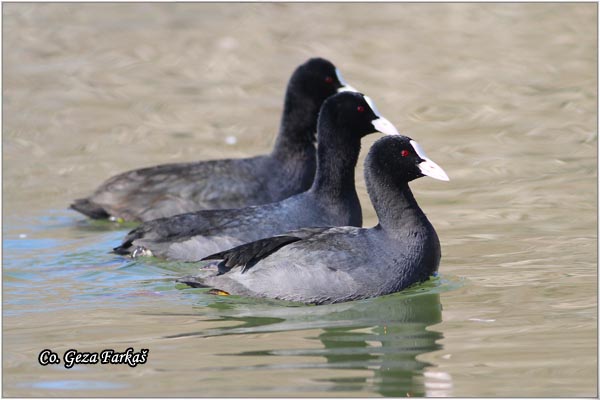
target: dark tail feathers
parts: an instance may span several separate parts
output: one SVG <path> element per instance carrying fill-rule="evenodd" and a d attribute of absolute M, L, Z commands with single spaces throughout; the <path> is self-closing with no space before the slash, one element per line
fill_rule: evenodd
<path fill-rule="evenodd" d="M 189 286 L 197 288 L 204 288 L 211 287 L 206 285 L 201 282 L 201 278 L 198 278 L 194 276 L 187 276 L 180 278 L 176 279 L 176 282 L 181 283 L 187 284 Z"/>
<path fill-rule="evenodd" d="M 127 242 L 117 247 L 113 248 L 112 253 L 118 254 L 121 255 L 130 255 L 131 253 L 131 242 L 127 243 Z"/>
<path fill-rule="evenodd" d="M 83 214 L 93 219 L 106 219 L 111 216 L 100 206 L 92 202 L 88 199 L 78 199 L 73 202 L 70 206 L 70 208 Z"/>

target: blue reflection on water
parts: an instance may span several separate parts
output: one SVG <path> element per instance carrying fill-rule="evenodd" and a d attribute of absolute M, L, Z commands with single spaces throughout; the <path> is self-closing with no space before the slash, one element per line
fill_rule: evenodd
<path fill-rule="evenodd" d="M 198 266 L 188 263 L 171 263 L 153 259 L 131 260 L 109 253 L 132 227 L 106 222 L 82 221 L 59 212 L 34 220 L 14 221 L 5 228 L 4 255 L 4 316 L 78 308 L 96 308 L 100 299 L 104 307 L 129 308 L 136 307 L 137 302 L 123 301 L 135 296 L 164 296 L 167 304 L 184 302 L 192 308 L 190 315 L 197 315 L 206 320 L 228 322 L 226 327 L 215 327 L 163 337 L 165 341 L 184 337 L 243 336 L 248 334 L 322 330 L 316 337 L 306 337 L 315 343 L 310 348 L 288 349 L 279 347 L 275 341 L 270 350 L 254 351 L 250 348 L 240 353 L 218 355 L 253 357 L 254 365 L 224 368 L 263 370 L 311 368 L 315 369 L 372 371 L 370 378 L 350 377 L 341 372 L 337 378 L 324 378 L 333 392 L 353 390 L 374 391 L 386 396 L 424 396 L 423 370 L 430 364 L 417 360 L 418 355 L 440 349 L 438 342 L 443 335 L 430 327 L 442 321 L 442 310 L 439 293 L 459 287 L 462 283 L 440 276 L 402 292 L 382 297 L 332 305 L 310 306 L 280 301 L 229 296 L 225 297 L 208 295 L 205 289 L 196 289 L 175 283 L 174 278 L 196 272 Z M 33 383 L 33 387 L 45 389 L 111 389 L 123 387 L 116 383 L 93 381 L 57 380 Z M 264 358 L 321 356 L 322 362 L 270 363 Z M 205 369 L 218 370 L 220 366 L 212 366 Z"/>
<path fill-rule="evenodd" d="M 85 380 L 53 380 L 51 381 L 42 381 L 24 385 L 20 385 L 39 389 L 60 390 L 76 390 L 119 389 L 126 387 L 127 385 L 118 383 L 101 381 Z"/>

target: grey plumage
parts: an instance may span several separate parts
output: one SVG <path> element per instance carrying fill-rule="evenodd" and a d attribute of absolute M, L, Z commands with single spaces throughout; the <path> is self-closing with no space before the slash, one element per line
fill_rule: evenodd
<path fill-rule="evenodd" d="M 309 190 L 275 203 L 236 209 L 200 211 L 147 222 L 128 234 L 121 245 L 113 250 L 119 254 L 133 254 L 139 248 L 144 248 L 143 255 L 149 251 L 155 256 L 173 260 L 196 261 L 206 256 L 241 244 L 304 227 L 333 226 L 347 225 L 359 227 L 362 223 L 362 213 L 354 182 L 354 171 L 360 150 L 360 141 L 362 137 L 376 130 L 375 123 L 381 131 L 398 134 L 389 122 L 374 112 L 370 105 L 372 101 L 361 94 L 353 92 L 343 92 L 331 97 L 324 103 L 318 121 L 318 166 L 314 182 Z"/>
<path fill-rule="evenodd" d="M 145 221 L 205 209 L 236 208 L 278 201 L 306 190 L 311 186 L 316 168 L 315 134 L 318 112 L 324 100 L 344 88 L 339 72 L 331 62 L 320 58 L 313 58 L 297 68 L 288 84 L 279 133 L 274 149 L 270 154 L 242 159 L 229 159 L 161 165 L 130 171 L 114 176 L 98 187 L 91 196 L 73 201 L 71 208 L 92 218 L 99 219 L 113 217 L 129 221 Z"/>
<path fill-rule="evenodd" d="M 426 174 L 447 181 L 445 173 L 419 150 L 415 151 L 417 144 L 403 136 L 384 137 L 374 144 L 365 162 L 365 177 L 369 194 L 379 219 L 379 224 L 372 228 L 342 227 L 322 228 L 318 230 L 299 230 L 264 239 L 259 243 L 250 243 L 210 256 L 205 259 L 222 259 L 218 275 L 187 277 L 179 280 L 192 286 L 211 287 L 233 294 L 257 297 L 264 297 L 318 304 L 333 303 L 378 296 L 399 291 L 415 283 L 425 281 L 437 270 L 441 256 L 439 240 L 434 228 L 416 202 L 407 182 Z"/>

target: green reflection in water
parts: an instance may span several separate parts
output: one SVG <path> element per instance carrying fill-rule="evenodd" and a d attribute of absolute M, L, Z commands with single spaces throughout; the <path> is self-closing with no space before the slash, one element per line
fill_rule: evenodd
<path fill-rule="evenodd" d="M 79 309 L 96 307 L 100 298 L 103 305 L 126 309 L 140 305 L 128 300 L 142 291 L 145 296 L 165 296 L 163 301 L 174 306 L 195 304 L 190 315 L 201 317 L 202 321 L 221 322 L 204 327 L 201 322 L 195 332 L 181 331 L 164 339 L 187 337 L 232 336 L 231 340 L 245 340 L 244 335 L 258 333 L 273 333 L 261 338 L 261 351 L 253 351 L 250 341 L 243 351 L 228 352 L 222 348 L 217 351 L 224 357 L 252 357 L 250 365 L 222 366 L 214 365 L 195 368 L 194 373 L 210 370 L 259 370 L 269 375 L 274 370 L 289 370 L 302 377 L 302 369 L 328 371 L 314 380 L 315 387 L 292 389 L 312 391 L 317 387 L 335 393 L 352 391 L 398 397 L 426 395 L 424 371 L 429 364 L 417 360 L 418 355 L 440 349 L 436 342 L 443 336 L 426 328 L 441 321 L 440 293 L 461 286 L 463 282 L 439 277 L 399 293 L 378 298 L 331 305 L 311 306 L 280 301 L 232 296 L 224 297 L 208 295 L 206 289 L 195 289 L 174 283 L 174 277 L 197 272 L 199 265 L 192 263 L 167 263 L 155 259 L 129 260 L 109 254 L 108 250 L 126 233 L 109 224 L 90 224 L 91 230 L 107 229 L 101 236 L 98 232 L 85 232 L 79 227 L 64 224 L 67 231 L 83 235 L 79 240 L 64 240 L 58 248 L 53 234 L 31 234 L 25 240 L 16 238 L 3 243 L 10 251 L 4 271 L 6 288 L 11 294 L 7 299 L 12 316 L 37 310 L 48 312 L 74 307 Z M 286 341 L 279 340 L 278 333 L 295 331 L 298 339 L 307 339 L 303 348 L 286 346 Z M 34 286 L 37 293 L 46 293 L 44 300 L 53 300 L 51 294 L 60 289 L 62 302 L 38 307 L 40 296 L 31 294 Z M 286 387 L 292 382 L 282 382 L 282 390 L 292 390 Z M 52 224 L 62 224 L 61 220 L 52 220 Z M 358 375 L 349 371 L 362 371 Z"/>
<path fill-rule="evenodd" d="M 300 306 L 290 307 L 282 302 L 233 297 L 215 299 L 213 303 L 196 307 L 199 312 L 213 321 L 237 321 L 238 325 L 195 332 L 182 333 L 171 337 L 194 336 L 201 337 L 321 329 L 322 333 L 315 337 L 306 337 L 315 341 L 314 347 L 300 349 L 272 348 L 272 350 L 250 351 L 234 354 L 221 354 L 221 356 L 240 356 L 255 357 L 256 363 L 250 369 L 319 369 L 340 370 L 339 376 L 321 379 L 317 382 L 327 383 L 327 389 L 333 392 L 344 391 L 376 392 L 388 397 L 426 396 L 423 372 L 430 364 L 416 359 L 421 354 L 441 349 L 437 341 L 442 338 L 442 333 L 426 329 L 442 320 L 441 304 L 438 291 L 445 285 L 437 279 L 404 292 L 378 298 L 324 306 Z M 323 356 L 324 362 L 302 363 L 264 363 L 264 357 L 290 357 Z M 372 371 L 372 376 L 348 377 L 342 370 Z M 273 336 L 273 346 L 277 346 L 276 336 Z M 204 298 L 200 289 L 198 295 Z"/>
<path fill-rule="evenodd" d="M 435 342 L 442 337 L 441 333 L 426 330 L 427 326 L 441 322 L 441 309 L 439 294 L 432 293 L 406 297 L 392 296 L 372 302 L 352 313 L 357 324 L 344 327 L 326 328 L 319 338 L 324 345 L 327 351 L 323 354 L 331 368 L 369 369 L 374 372 L 373 378 L 341 378 L 332 380 L 337 384 L 333 390 L 342 390 L 373 389 L 383 395 L 392 397 L 417 396 L 425 396 L 422 375 L 423 369 L 430 364 L 419 361 L 415 358 L 420 354 L 440 349 L 442 347 Z"/>

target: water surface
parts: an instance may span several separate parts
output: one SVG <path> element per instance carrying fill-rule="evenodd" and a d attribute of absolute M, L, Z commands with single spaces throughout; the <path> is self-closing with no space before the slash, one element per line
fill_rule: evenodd
<path fill-rule="evenodd" d="M 85 4 L 4 4 L 3 11 L 3 387 L 5 396 L 597 396 L 597 4 Z M 295 67 L 313 55 L 332 59 L 350 83 L 373 98 L 381 112 L 405 134 L 415 138 L 452 179 L 447 183 L 424 178 L 411 184 L 416 197 L 440 235 L 443 254 L 439 278 L 401 293 L 369 300 L 317 307 L 237 297 L 218 297 L 174 283 L 176 277 L 196 272 L 197 265 L 150 260 L 132 261 L 108 253 L 132 226 L 90 221 L 65 208 L 72 199 L 89 194 L 102 180 L 125 170 L 161 163 L 262 154 L 274 144 L 286 81 Z M 148 362 L 134 368 L 124 365 L 39 366 L 37 356 L 45 347 L 61 355 L 70 348 L 91 352 L 149 348 Z M 362 161 L 376 134 L 365 139 L 356 178 L 367 227 L 377 223 L 362 178 Z"/>

